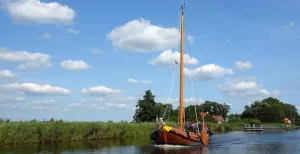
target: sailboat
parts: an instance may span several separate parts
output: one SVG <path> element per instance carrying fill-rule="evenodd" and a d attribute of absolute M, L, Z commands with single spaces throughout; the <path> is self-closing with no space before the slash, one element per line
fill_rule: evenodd
<path fill-rule="evenodd" d="M 182 2 L 181 12 L 180 23 L 180 93 L 179 104 L 180 102 L 179 109 L 179 121 L 178 128 L 168 126 L 164 123 L 162 118 L 159 118 L 159 120 L 157 120 L 157 129 L 151 134 L 150 138 L 157 144 L 163 144 L 180 145 L 195 146 L 193 145 L 200 146 L 204 146 L 208 145 L 212 134 L 207 128 L 205 123 L 204 122 L 204 117 L 202 116 L 203 121 L 202 128 L 198 129 L 199 130 L 195 132 L 189 131 L 185 128 L 184 117 L 184 107 L 183 103 L 184 85 L 184 74 L 183 70 L 184 66 L 184 57 L 183 59 L 184 53 L 184 0 Z"/>

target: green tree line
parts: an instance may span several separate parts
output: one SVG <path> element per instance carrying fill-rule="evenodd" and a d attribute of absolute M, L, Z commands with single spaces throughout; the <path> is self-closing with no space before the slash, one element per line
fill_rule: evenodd
<path fill-rule="evenodd" d="M 270 97 L 260 101 L 256 101 L 250 105 L 245 105 L 244 110 L 240 116 L 241 119 L 248 118 L 257 119 L 261 121 L 261 122 L 270 123 L 275 123 L 282 122 L 283 118 L 287 118 L 289 119 L 295 124 L 299 125 L 300 123 L 299 124 L 300 117 L 295 106 L 290 104 L 284 103 L 279 100 L 275 98 Z"/>
<path fill-rule="evenodd" d="M 260 101 L 256 101 L 250 105 L 246 105 L 243 112 L 240 114 L 229 114 L 230 110 L 230 106 L 224 103 L 219 103 L 210 101 L 206 101 L 200 105 L 190 105 L 185 107 L 185 121 L 195 121 L 197 116 L 198 120 L 201 120 L 200 112 L 207 112 L 210 114 L 204 119 L 207 121 L 213 121 L 212 116 L 215 115 L 222 116 L 225 120 L 232 121 L 230 122 L 245 119 L 252 119 L 266 123 L 282 123 L 282 119 L 286 117 L 292 121 L 295 125 L 300 125 L 300 117 L 295 106 L 295 105 L 284 103 L 279 100 L 275 98 L 270 97 Z M 133 122 L 154 122 L 157 117 L 161 117 L 165 112 L 165 116 L 164 121 L 168 120 L 172 122 L 178 122 L 178 112 L 179 114 L 178 105 L 176 109 L 173 108 L 172 104 L 166 104 L 159 102 L 155 102 L 155 95 L 152 94 L 151 90 L 147 90 L 144 95 L 142 99 L 137 102 L 135 113 L 133 117 Z"/>
<path fill-rule="evenodd" d="M 154 122 L 156 118 L 156 117 L 160 117 L 165 114 L 165 120 L 169 120 L 173 122 L 177 122 L 178 120 L 178 113 L 179 115 L 178 105 L 177 109 L 173 109 L 173 108 L 172 104 L 164 104 L 159 102 L 159 103 L 155 101 L 155 95 L 152 94 L 151 90 L 147 90 L 144 95 L 142 100 L 138 100 L 136 107 L 135 113 L 133 117 L 133 121 L 136 122 Z M 208 112 L 209 114 L 210 115 L 206 117 L 206 120 L 211 121 L 213 120 L 211 119 L 213 115 L 220 115 L 224 118 L 226 118 L 227 117 L 230 110 L 230 106 L 224 103 L 225 104 L 220 104 L 216 102 L 206 101 L 203 104 L 199 105 L 190 105 L 185 107 L 185 120 L 188 121 L 196 121 L 196 113 L 199 121 L 201 119 L 200 114 L 200 112 Z"/>

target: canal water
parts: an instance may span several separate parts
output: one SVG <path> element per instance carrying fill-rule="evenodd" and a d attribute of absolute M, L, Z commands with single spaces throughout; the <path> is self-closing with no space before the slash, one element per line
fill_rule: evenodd
<path fill-rule="evenodd" d="M 234 132 L 219 134 L 214 134 L 211 139 L 209 147 L 196 147 L 174 146 L 166 145 L 162 146 L 154 145 L 149 138 L 118 140 L 106 140 L 82 142 L 64 142 L 55 144 L 41 145 L 35 144 L 18 147 L 8 147 L 0 149 L 0 154 L 38 154 L 42 153 L 57 154 L 82 154 L 86 153 L 91 154 L 120 154 L 118 153 L 127 154 L 300 154 L 300 130 L 284 132 Z"/>

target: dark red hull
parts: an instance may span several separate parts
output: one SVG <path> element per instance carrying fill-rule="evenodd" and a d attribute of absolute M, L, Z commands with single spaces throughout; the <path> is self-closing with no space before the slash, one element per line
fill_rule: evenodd
<path fill-rule="evenodd" d="M 207 134 L 209 133 L 203 131 L 201 134 L 197 134 L 193 132 L 189 132 L 189 136 L 186 132 L 176 128 L 171 128 L 173 129 L 167 130 L 162 129 L 154 132 L 153 133 L 151 137 L 152 140 L 157 144 L 167 144 L 178 145 L 197 146 L 204 146 L 208 144 L 210 138 L 210 134 Z"/>

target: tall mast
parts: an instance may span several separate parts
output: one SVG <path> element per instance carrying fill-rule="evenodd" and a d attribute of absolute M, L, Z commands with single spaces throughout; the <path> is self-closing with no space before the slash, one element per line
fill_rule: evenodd
<path fill-rule="evenodd" d="M 184 87 L 184 76 L 183 72 L 184 64 L 184 31 L 184 0 L 182 0 L 181 15 L 181 21 L 180 26 L 181 30 L 180 37 L 180 100 L 179 117 L 179 128 L 180 130 L 184 130 L 183 113 L 183 105 Z"/>

